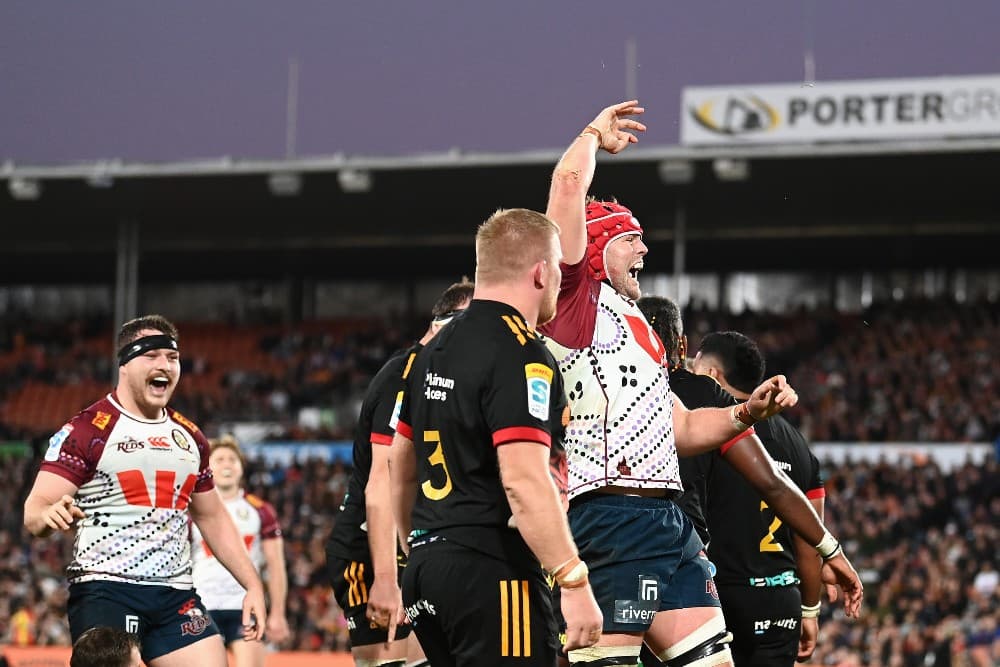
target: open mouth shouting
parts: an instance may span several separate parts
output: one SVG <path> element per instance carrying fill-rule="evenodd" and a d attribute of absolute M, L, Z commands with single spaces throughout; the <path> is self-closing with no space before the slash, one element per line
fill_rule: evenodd
<path fill-rule="evenodd" d="M 644 267 L 644 263 L 641 259 L 631 266 L 628 271 L 628 275 L 637 282 L 639 273 Z"/>
<path fill-rule="evenodd" d="M 147 383 L 151 394 L 156 397 L 161 397 L 165 398 L 172 384 L 169 376 L 164 374 L 158 374 L 151 377 Z"/>

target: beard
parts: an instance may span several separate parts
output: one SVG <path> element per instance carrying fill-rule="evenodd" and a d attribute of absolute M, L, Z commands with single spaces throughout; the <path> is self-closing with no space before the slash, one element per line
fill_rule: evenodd
<path fill-rule="evenodd" d="M 620 294 L 634 301 L 641 297 L 641 288 L 637 280 L 632 278 L 628 272 L 624 272 L 620 274 L 610 276 L 609 281 L 614 289 Z"/>
<path fill-rule="evenodd" d="M 539 308 L 538 320 L 535 326 L 539 327 L 552 321 L 555 317 L 557 312 L 558 292 L 558 285 L 557 288 L 545 296 Z"/>

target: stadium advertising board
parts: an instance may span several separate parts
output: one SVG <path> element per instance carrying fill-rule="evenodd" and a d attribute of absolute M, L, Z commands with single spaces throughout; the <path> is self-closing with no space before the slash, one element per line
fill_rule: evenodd
<path fill-rule="evenodd" d="M 1000 136 L 1000 75 L 980 76 L 825 82 L 810 84 L 769 84 L 742 86 L 688 87 L 682 91 L 681 144 L 700 145 L 859 141 L 980 136 Z"/>

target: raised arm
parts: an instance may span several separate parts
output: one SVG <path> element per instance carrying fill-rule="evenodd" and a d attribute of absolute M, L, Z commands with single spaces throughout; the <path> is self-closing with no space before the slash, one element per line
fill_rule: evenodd
<path fill-rule="evenodd" d="M 552 177 L 546 215 L 561 227 L 560 240 L 564 263 L 571 265 L 581 261 L 586 247 L 585 214 L 586 199 L 596 168 L 596 151 L 601 148 L 613 154 L 638 141 L 636 136 L 626 130 L 645 131 L 646 126 L 628 117 L 643 113 L 644 109 L 638 106 L 637 99 L 606 107 L 583 130 L 573 141 L 555 167 Z"/>

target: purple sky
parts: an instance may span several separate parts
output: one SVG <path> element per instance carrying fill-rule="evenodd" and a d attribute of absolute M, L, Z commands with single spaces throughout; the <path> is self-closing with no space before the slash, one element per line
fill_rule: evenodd
<path fill-rule="evenodd" d="M 998 0 L 846 0 L 826 3 L 819 0 L 637 0 L 627 3 L 586 0 L 506 0 L 502 2 L 446 0 L 289 0 L 226 2 L 215 0 L 53 2 L 46 0 L 6 0 L 0 4 L 0 160 L 37 164 L 113 158 L 129 161 L 167 161 L 228 155 L 238 158 L 281 158 L 285 152 L 286 90 L 289 58 L 300 62 L 297 155 L 391 155 L 449 150 L 500 151 L 560 147 L 601 108 L 626 94 L 625 43 L 631 37 L 638 43 L 637 91 L 647 110 L 647 144 L 676 144 L 680 89 L 687 85 L 802 81 L 804 44 L 812 40 L 818 80 L 1000 73 L 996 28 L 1000 23 Z"/>

